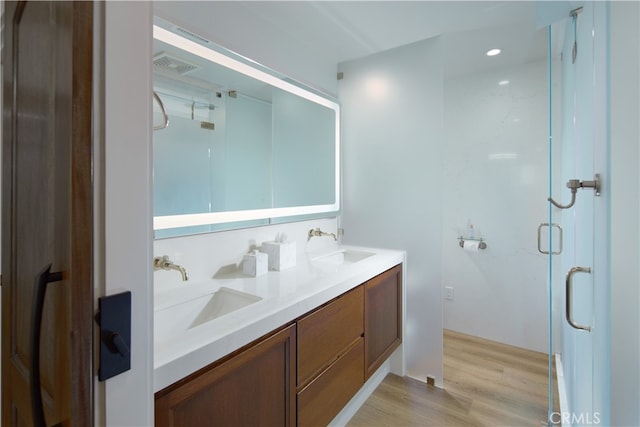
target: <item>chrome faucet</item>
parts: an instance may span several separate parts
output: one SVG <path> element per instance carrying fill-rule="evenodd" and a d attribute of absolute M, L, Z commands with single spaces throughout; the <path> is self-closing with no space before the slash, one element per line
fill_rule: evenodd
<path fill-rule="evenodd" d="M 175 270 L 180 272 L 182 277 L 183 282 L 188 280 L 188 276 L 187 272 L 185 268 L 170 261 L 167 255 L 163 255 L 165 256 L 160 256 L 154 257 L 153 262 L 154 272 L 161 269 L 166 270 Z"/>
<path fill-rule="evenodd" d="M 338 240 L 337 235 L 333 233 L 329 233 L 321 231 L 319 227 L 314 229 L 310 229 L 308 233 L 308 241 L 313 237 L 329 236 L 333 237 L 336 242 Z"/>

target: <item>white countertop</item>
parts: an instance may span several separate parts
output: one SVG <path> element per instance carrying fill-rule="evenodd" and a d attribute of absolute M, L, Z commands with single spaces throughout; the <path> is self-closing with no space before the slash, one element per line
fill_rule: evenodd
<path fill-rule="evenodd" d="M 298 254 L 296 267 L 281 271 L 271 271 L 256 278 L 244 276 L 241 269 L 232 269 L 228 272 L 219 272 L 216 277 L 204 282 L 186 282 L 181 286 L 155 296 L 154 306 L 154 324 L 157 331 L 154 347 L 154 392 L 158 391 L 308 312 L 394 266 L 405 261 L 405 251 L 349 246 L 340 246 L 339 249 L 372 252 L 372 256 L 351 264 L 334 265 L 311 261 L 319 254 Z M 222 287 L 259 296 L 261 300 L 218 318 L 189 329 L 171 332 L 172 326 L 179 324 L 177 306 L 214 293 Z"/>

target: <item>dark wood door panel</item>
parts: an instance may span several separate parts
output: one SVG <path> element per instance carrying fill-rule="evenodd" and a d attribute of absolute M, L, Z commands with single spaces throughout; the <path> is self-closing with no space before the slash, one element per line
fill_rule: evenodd
<path fill-rule="evenodd" d="M 402 339 L 402 265 L 397 266 L 388 270 L 365 283 L 365 356 L 366 378 L 370 377 L 375 371 L 391 354 L 400 344 Z"/>
<path fill-rule="evenodd" d="M 279 426 L 295 426 L 295 324 L 253 345 L 227 360 L 192 376 L 166 390 L 158 392 L 155 405 L 155 422 L 157 427 L 172 426 L 236 426 L 240 427 Z"/>
<path fill-rule="evenodd" d="M 40 380 L 47 425 L 62 422 L 89 426 L 93 421 L 92 359 L 93 309 L 92 256 L 93 204 L 91 167 L 92 157 L 92 69 L 93 7 L 91 2 L 9 2 L 5 4 L 5 18 L 3 60 L 3 113 L 2 264 L 3 268 L 2 305 L 2 423 L 8 425 L 33 424 L 28 376 L 36 362 L 40 368 Z M 32 323 L 31 319 L 35 279 L 39 272 L 50 263 L 53 271 L 61 272 L 63 280 L 49 285 L 43 307 L 40 361 L 30 360 Z"/>

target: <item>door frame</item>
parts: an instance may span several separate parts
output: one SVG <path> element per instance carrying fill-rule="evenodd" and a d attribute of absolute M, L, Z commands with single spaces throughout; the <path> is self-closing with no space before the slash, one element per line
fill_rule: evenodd
<path fill-rule="evenodd" d="M 94 122 L 96 138 L 95 176 L 96 182 L 96 298 L 126 290 L 131 291 L 131 369 L 104 382 L 96 382 L 97 406 L 97 425 L 153 425 L 154 398 L 153 393 L 153 304 L 152 145 L 152 44 L 153 2 L 107 2 L 95 3 L 96 16 L 96 105 Z"/>

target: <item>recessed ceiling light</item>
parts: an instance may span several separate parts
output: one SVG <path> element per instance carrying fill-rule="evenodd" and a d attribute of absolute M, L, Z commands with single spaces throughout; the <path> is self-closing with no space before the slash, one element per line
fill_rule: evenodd
<path fill-rule="evenodd" d="M 498 84 L 502 86 L 507 85 L 511 82 L 508 80 L 501 80 L 503 81 L 499 81 Z"/>
<path fill-rule="evenodd" d="M 496 48 L 494 49 L 490 49 L 492 50 L 487 51 L 486 55 L 489 56 L 495 56 L 501 53 L 501 50 Z"/>

